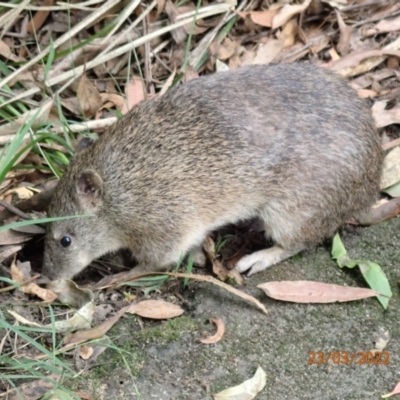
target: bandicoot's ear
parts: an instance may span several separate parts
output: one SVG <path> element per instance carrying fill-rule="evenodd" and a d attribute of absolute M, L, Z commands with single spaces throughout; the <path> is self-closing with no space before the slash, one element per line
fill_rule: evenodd
<path fill-rule="evenodd" d="M 98 205 L 101 200 L 103 192 L 103 181 L 101 177 L 97 173 L 92 170 L 86 170 L 78 176 L 76 184 L 79 196 L 84 206 L 94 207 L 94 206 Z"/>

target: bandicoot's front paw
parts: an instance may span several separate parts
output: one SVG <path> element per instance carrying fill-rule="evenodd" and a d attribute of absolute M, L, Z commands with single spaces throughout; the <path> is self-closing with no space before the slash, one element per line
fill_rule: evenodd
<path fill-rule="evenodd" d="M 256 273 L 265 270 L 269 266 L 268 263 L 260 252 L 256 252 L 249 255 L 242 257 L 238 262 L 234 268 L 241 273 L 245 273 L 247 271 L 246 276 L 250 276 Z"/>
<path fill-rule="evenodd" d="M 270 248 L 258 251 L 244 257 L 239 260 L 235 267 L 241 274 L 247 271 L 247 276 L 249 276 L 262 271 L 269 267 L 278 263 L 300 252 L 303 248 L 302 246 L 298 248 L 290 250 L 285 250 L 277 245 Z"/>

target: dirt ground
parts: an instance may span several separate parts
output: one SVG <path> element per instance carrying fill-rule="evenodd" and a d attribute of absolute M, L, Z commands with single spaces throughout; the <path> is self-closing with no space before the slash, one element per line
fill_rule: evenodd
<path fill-rule="evenodd" d="M 255 307 L 210 284 L 192 283 L 185 294 L 188 301 L 187 311 L 181 318 L 151 325 L 147 322 L 143 331 L 134 317 L 122 320 L 113 329 L 110 335 L 118 347 L 124 349 L 124 357 L 109 348 L 97 361 L 97 366 L 72 383 L 80 388 L 90 389 L 96 399 L 141 399 L 184 400 L 211 399 L 211 394 L 240 383 L 253 375 L 259 364 L 268 374 L 266 387 L 256 399 L 342 399 L 351 400 L 378 399 L 382 395 L 391 391 L 400 378 L 400 318 L 398 313 L 400 302 L 398 281 L 400 274 L 399 258 L 400 222 L 398 218 L 373 227 L 360 229 L 355 233 L 343 234 L 342 238 L 350 256 L 378 262 L 388 276 L 394 294 L 387 311 L 383 310 L 377 300 L 370 299 L 341 304 L 309 305 L 280 302 L 269 299 L 255 286 L 259 283 L 278 280 L 310 280 L 356 286 L 365 286 L 358 271 L 340 270 L 330 256 L 329 247 L 323 247 L 294 258 L 246 280 L 245 291 L 261 300 L 269 311 L 269 316 L 264 315 Z M 354 352 L 366 352 L 374 348 L 374 342 L 386 330 L 391 338 L 385 349 L 388 353 L 388 364 L 345 364 L 343 357 L 340 364 L 329 363 L 309 365 L 310 352 L 322 351 L 326 358 L 329 351 L 348 352 L 349 357 Z M 198 338 L 214 332 L 213 325 L 206 323 L 210 317 L 220 318 L 226 323 L 226 332 L 222 341 L 212 345 L 201 344 Z M 354 360 L 362 361 L 361 353 Z"/>

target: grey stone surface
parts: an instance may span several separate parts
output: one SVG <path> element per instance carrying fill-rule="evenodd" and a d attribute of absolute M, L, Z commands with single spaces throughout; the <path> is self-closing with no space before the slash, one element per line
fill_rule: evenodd
<path fill-rule="evenodd" d="M 108 350 L 103 357 L 111 366 L 106 374 L 94 369 L 90 374 L 99 374 L 97 379 L 92 380 L 96 398 L 115 399 L 192 399 L 211 399 L 210 393 L 238 384 L 252 376 L 259 364 L 266 371 L 268 378 L 266 387 L 256 399 L 343 399 L 350 400 L 379 399 L 381 395 L 390 392 L 400 379 L 400 328 L 398 279 L 400 275 L 400 219 L 394 219 L 377 226 L 358 230 L 354 233 L 343 233 L 342 239 L 351 257 L 370 260 L 379 263 L 389 278 L 393 293 L 388 310 L 384 311 L 376 298 L 346 303 L 308 305 L 274 301 L 266 297 L 256 286 L 262 282 L 280 280 L 311 280 L 353 286 L 365 286 L 359 271 L 340 270 L 331 258 L 329 247 L 321 247 L 273 267 L 246 280 L 246 286 L 241 289 L 263 301 L 270 313 L 266 316 L 255 307 L 217 287 L 203 283 L 193 283 L 190 289 L 194 295 L 186 315 L 172 322 L 158 323 L 139 332 L 134 318 L 121 321 L 112 334 L 118 338 L 118 346 L 126 349 L 126 355 L 136 360 L 129 365 L 132 371 L 128 373 L 129 360 L 122 362 L 119 352 Z M 310 351 L 327 353 L 335 351 L 352 353 L 359 351 L 366 352 L 374 348 L 374 339 L 380 329 L 389 331 L 391 339 L 386 348 L 390 356 L 389 365 L 349 365 L 329 363 L 321 365 L 308 365 Z M 214 345 L 203 345 L 197 340 L 207 333 L 211 334 L 214 328 L 205 322 L 211 317 L 221 318 L 226 324 L 226 333 L 222 341 Z"/>

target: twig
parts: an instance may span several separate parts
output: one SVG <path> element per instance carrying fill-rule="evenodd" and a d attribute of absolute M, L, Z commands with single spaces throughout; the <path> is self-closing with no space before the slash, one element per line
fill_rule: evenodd
<path fill-rule="evenodd" d="M 19 75 L 22 72 L 28 69 L 47 56 L 52 48 L 56 49 L 63 44 L 68 41 L 84 28 L 88 26 L 100 16 L 102 15 L 119 2 L 119 0 L 110 0 L 102 6 L 97 10 L 81 21 L 74 26 L 63 35 L 52 43 L 52 46 L 48 46 L 45 48 L 38 54 L 18 69 L 7 76 L 0 81 L 0 88 L 4 86 Z"/>
<path fill-rule="evenodd" d="M 354 10 L 367 7 L 374 5 L 383 5 L 392 2 L 389 0 L 385 1 L 379 0 L 371 0 L 363 3 L 355 4 L 354 4 L 347 6 L 342 7 L 338 10 L 341 12 L 353 11 Z"/>
<path fill-rule="evenodd" d="M 99 56 L 95 59 L 90 61 L 86 64 L 86 70 L 91 69 L 134 49 L 157 37 L 161 36 L 177 28 L 188 24 L 194 20 L 192 16 L 162 28 L 158 30 L 117 48 L 109 52 L 103 56 Z M 67 72 L 58 75 L 44 82 L 45 87 L 49 87 L 59 84 L 73 77 L 78 76 L 83 73 L 85 66 L 81 65 Z M 210 6 L 206 7 L 206 11 L 199 12 L 195 20 L 205 18 L 220 14 L 226 11 L 233 6 L 227 3 L 220 3 L 210 8 Z M 34 64 L 47 54 L 50 51 L 48 47 L 39 55 L 32 59 L 22 67 L 5 78 L 0 83 L 0 88 L 14 78 L 20 73 Z M 10 100 L 1 104 L 0 109 L 13 102 L 40 92 L 41 88 L 32 88 Z M 64 36 L 68 34 L 68 39 L 75 33 L 78 25 L 81 29 L 80 22 L 69 32 L 58 39 L 52 44 L 55 48 L 65 41 Z M 141 19 L 139 17 L 135 22 Z"/>
<path fill-rule="evenodd" d="M 20 201 L 16 203 L 16 208 L 21 211 L 24 212 L 29 210 L 40 211 L 47 209 L 49 203 L 54 191 L 57 182 L 55 181 L 52 187 L 48 188 L 37 194 L 25 200 Z M 12 213 L 8 208 L 0 212 L 0 221 L 3 221 L 13 215 L 13 211 Z"/>
<path fill-rule="evenodd" d="M 335 35 L 339 33 L 339 29 L 336 29 L 319 36 L 311 40 L 305 45 L 299 49 L 293 52 L 288 54 L 282 58 L 282 62 L 285 60 L 298 54 L 309 48 L 317 42 L 321 40 L 326 37 L 330 37 Z M 376 17 L 372 17 L 368 19 L 362 20 L 350 26 L 356 28 L 369 23 L 381 20 L 387 18 L 396 16 L 400 14 L 400 10 L 396 10 L 398 11 L 388 13 L 382 16 Z M 359 6 L 365 6 L 365 4 L 359 4 Z M 343 11 L 343 7 L 342 9 L 339 11 Z M 376 1 L 379 3 L 379 0 Z"/>
<path fill-rule="evenodd" d="M 0 200 L 0 205 L 12 213 L 26 220 L 32 220 L 33 218 L 29 215 L 19 209 L 11 204 L 3 200 Z"/>
<path fill-rule="evenodd" d="M 264 305 L 255 298 L 223 282 L 218 280 L 211 276 L 204 275 L 190 274 L 174 272 L 153 272 L 135 276 L 128 280 L 136 280 L 143 277 L 151 275 L 166 275 L 179 278 L 186 278 L 211 283 L 215 285 L 223 288 L 239 297 L 251 302 L 257 306 L 261 310 L 268 315 L 268 312 Z M 102 287 L 95 287 L 96 290 L 102 289 L 106 287 L 112 286 L 112 284 Z M 113 283 L 116 284 L 117 282 Z"/>
<path fill-rule="evenodd" d="M 382 149 L 385 150 L 385 151 L 390 149 L 396 146 L 400 145 L 400 138 L 393 140 L 388 143 L 387 143 L 383 145 L 382 144 Z"/>

